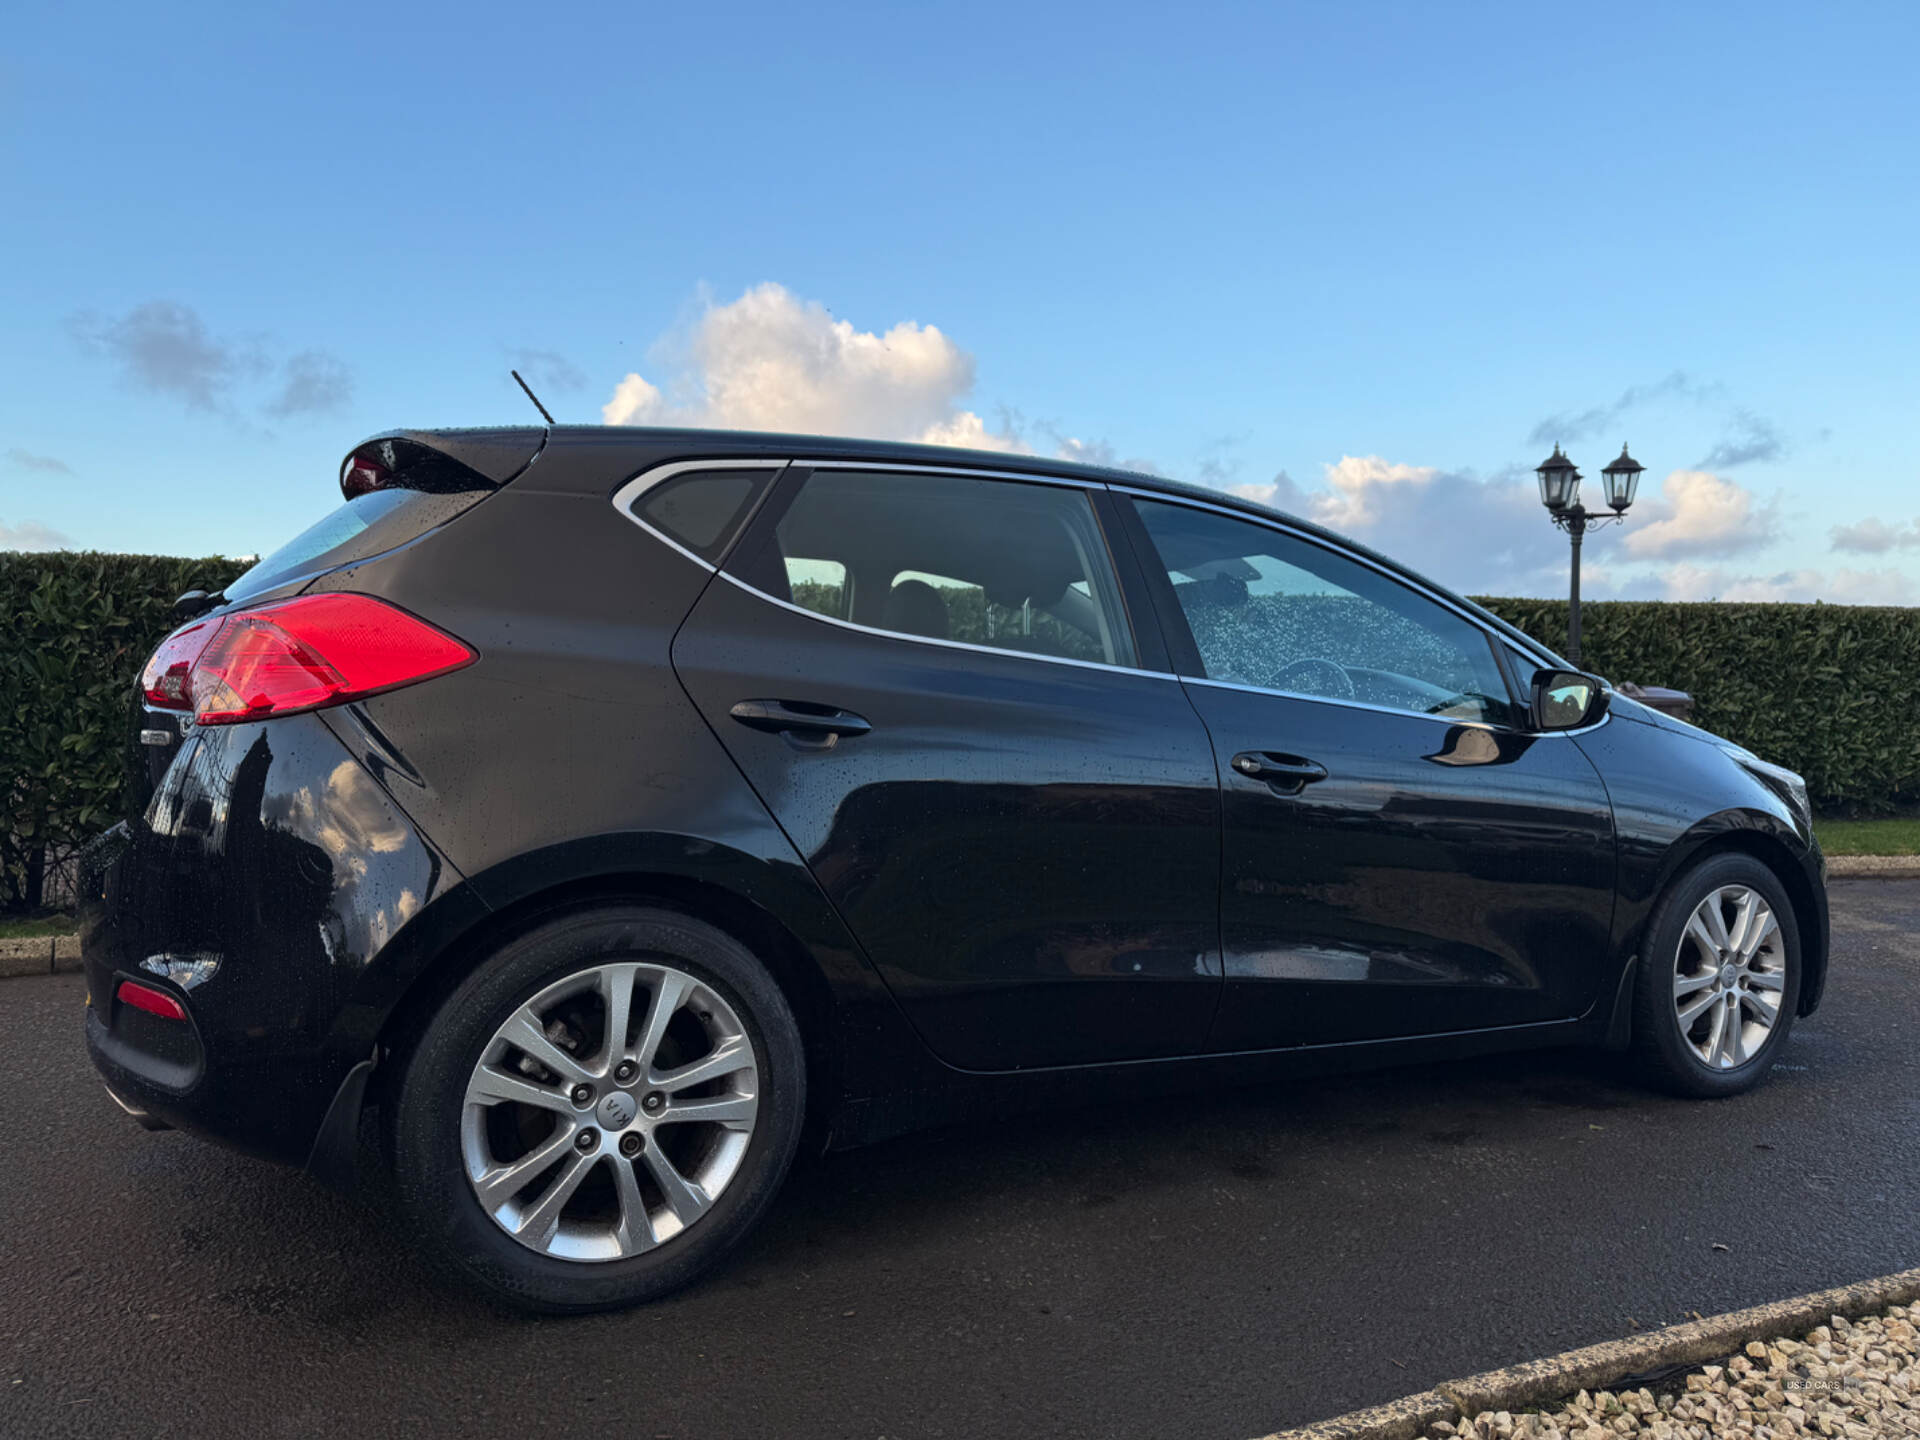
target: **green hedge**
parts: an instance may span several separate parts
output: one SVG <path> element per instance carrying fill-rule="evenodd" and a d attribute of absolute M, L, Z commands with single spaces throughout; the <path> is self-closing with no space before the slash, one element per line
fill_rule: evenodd
<path fill-rule="evenodd" d="M 1695 696 L 1695 721 L 1805 775 L 1816 805 L 1872 812 L 1920 802 L 1920 609 L 1711 603 L 1603 602 L 1584 607 L 1585 664 L 1610 678 L 1680 688 Z M 32 910 L 41 904 L 46 880 L 79 846 L 118 817 L 124 780 L 130 685 L 141 663 L 172 626 L 171 603 L 185 589 L 221 589 L 246 567 L 240 561 L 78 553 L 0 555 L 0 846 L 0 911 Z M 1481 603 L 1556 649 L 1564 649 L 1566 602 L 1492 598 Z"/>
<path fill-rule="evenodd" d="M 186 589 L 219 590 L 246 568 L 246 562 L 74 552 L 31 554 L 0 552 L 0 851 L 0 911 L 29 912 L 44 903 L 49 870 L 57 872 L 79 845 L 119 818 L 129 726 L 130 687 L 145 658 L 172 627 L 171 602 Z"/>
<path fill-rule="evenodd" d="M 1780 604 L 1607 602 L 1582 605 L 1583 666 L 1612 680 L 1673 687 L 1694 696 L 1693 722 L 1805 775 L 1814 804 L 1828 810 L 1883 811 L 1920 801 L 1920 608 Z M 1556 650 L 1565 651 L 1567 602 L 1499 598 L 1479 602 Z"/>

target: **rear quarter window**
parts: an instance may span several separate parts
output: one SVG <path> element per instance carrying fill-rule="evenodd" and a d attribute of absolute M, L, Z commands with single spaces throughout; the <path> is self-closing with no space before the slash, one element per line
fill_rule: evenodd
<path fill-rule="evenodd" d="M 709 564 L 717 563 L 737 529 L 777 471 L 777 467 L 717 467 L 678 473 L 646 487 L 629 502 L 633 517 Z"/>

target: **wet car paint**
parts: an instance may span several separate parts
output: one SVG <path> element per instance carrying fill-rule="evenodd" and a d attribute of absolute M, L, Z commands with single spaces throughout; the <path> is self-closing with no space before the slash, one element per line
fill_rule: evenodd
<path fill-rule="evenodd" d="M 715 917 L 766 960 L 802 1016 L 822 1143 L 853 1144 L 949 1117 L 1061 1100 L 1575 1040 L 1616 1039 L 1619 989 L 1658 887 L 1706 843 L 1750 846 L 1781 868 L 1804 911 L 1813 997 L 1826 944 L 1818 848 L 1781 798 L 1711 743 L 1621 714 L 1576 738 L 1454 735 L 1431 721 L 1373 803 L 1332 789 L 1282 852 L 1221 848 L 1216 816 L 1256 835 L 1265 798 L 1221 784 L 1206 731 L 1259 720 L 1164 673 L 1072 681 L 1018 656 L 953 667 L 904 638 L 850 650 L 723 580 L 615 513 L 608 500 L 625 480 L 669 459 L 861 455 L 914 464 L 955 463 L 951 452 L 764 436 L 556 430 L 416 438 L 538 460 L 458 518 L 388 552 L 292 584 L 378 595 L 432 619 L 480 652 L 473 667 L 332 711 L 195 731 L 164 755 L 141 756 L 151 786 L 84 907 L 95 1056 L 113 1087 L 176 1123 L 282 1159 L 303 1159 L 354 1067 L 414 1034 L 446 991 L 506 935 L 557 908 L 614 896 L 651 898 Z M 901 741 L 812 759 L 858 761 L 825 785 L 795 779 L 716 718 L 737 686 L 783 673 L 861 685 Z M 216 976 L 183 995 L 205 1062 L 191 1085 L 165 1084 L 123 1062 L 111 986 L 152 954 L 201 950 L 222 956 Z M 1045 878 L 995 944 L 961 945 L 1006 882 L 1003 850 Z M 1458 943 L 1435 951 L 1423 894 L 1446 893 Z M 1125 540 L 1115 539 L 1136 628 L 1155 626 Z M 1007 467 L 1105 485 L 1106 472 L 1013 458 Z M 1314 964 L 1365 954 L 1362 983 L 1329 985 Z M 1291 933 L 1264 908 L 1291 893 L 1313 922 Z M 915 774 L 912 757 L 945 747 L 955 763 Z M 1141 634 L 1143 667 L 1165 666 L 1159 634 Z M 1544 960 L 1539 946 L 1570 930 L 1576 953 Z M 1027 717 L 996 735 L 996 697 Z M 1080 865 L 1057 863 L 1061 844 L 1086 846 Z"/>

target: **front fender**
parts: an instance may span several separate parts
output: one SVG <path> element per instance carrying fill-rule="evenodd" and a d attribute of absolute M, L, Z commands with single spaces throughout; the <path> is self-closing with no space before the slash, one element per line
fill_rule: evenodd
<path fill-rule="evenodd" d="M 1823 860 L 1809 823 L 1784 797 L 1704 732 L 1684 732 L 1620 717 L 1577 739 L 1606 783 L 1615 812 L 1618 888 L 1613 937 L 1617 996 L 1627 993 L 1627 972 L 1637 957 L 1650 913 L 1672 881 L 1705 855 L 1729 848 L 1750 852 L 1777 872 L 1793 901 L 1801 935 L 1803 980 L 1799 1014 L 1810 1014 L 1823 992 L 1830 937 Z M 1617 1007 L 1609 1026 L 1610 1038 L 1618 1040 Z"/>

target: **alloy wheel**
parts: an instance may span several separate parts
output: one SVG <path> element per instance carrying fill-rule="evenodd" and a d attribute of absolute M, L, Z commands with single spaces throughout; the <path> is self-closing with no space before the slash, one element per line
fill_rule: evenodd
<path fill-rule="evenodd" d="M 505 1019 L 485 1046 L 467 1084 L 461 1118 L 461 1149 L 468 1180 L 481 1206 L 502 1230 L 529 1249 L 558 1258 L 582 1261 L 620 1260 L 670 1242 L 709 1212 L 738 1171 L 752 1138 L 758 1109 L 759 1069 L 747 1031 L 726 999 L 694 975 L 659 963 L 615 962 L 583 969 L 543 989 Z"/>
<path fill-rule="evenodd" d="M 1683 931 L 1674 963 L 1673 1009 L 1683 1039 L 1698 1060 L 1713 1070 L 1729 1070 L 1748 1063 L 1766 1043 L 1778 1022 L 1786 979 L 1786 954 L 1780 926 L 1766 900 L 1756 891 L 1740 884 L 1717 887 L 1699 902 Z"/>

